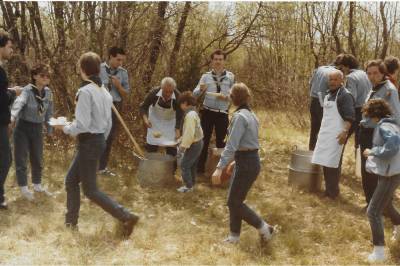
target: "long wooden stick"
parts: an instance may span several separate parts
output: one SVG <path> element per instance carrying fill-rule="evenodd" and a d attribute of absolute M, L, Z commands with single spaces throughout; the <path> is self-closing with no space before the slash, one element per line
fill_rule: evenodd
<path fill-rule="evenodd" d="M 112 109 L 115 114 L 123 126 L 126 132 L 133 143 L 138 152 L 140 156 L 144 157 L 144 153 L 143 151 L 135 140 L 126 124 L 123 119 L 119 112 L 118 111 L 115 107 L 116 106 L 112 105 Z"/>

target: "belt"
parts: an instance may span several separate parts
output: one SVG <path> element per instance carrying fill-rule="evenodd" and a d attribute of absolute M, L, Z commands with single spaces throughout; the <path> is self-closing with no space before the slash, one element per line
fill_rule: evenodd
<path fill-rule="evenodd" d="M 203 108 L 207 110 L 219 113 L 223 113 L 228 114 L 228 111 L 226 110 L 227 111 L 216 109 L 211 108 L 204 105 L 203 104 Z"/>
<path fill-rule="evenodd" d="M 245 148 L 237 150 L 240 152 L 247 152 L 254 151 L 258 151 L 258 149 L 250 149 Z"/>
<path fill-rule="evenodd" d="M 78 140 L 82 141 L 95 137 L 104 136 L 104 134 L 102 133 L 83 133 L 79 134 L 77 138 L 78 138 Z"/>

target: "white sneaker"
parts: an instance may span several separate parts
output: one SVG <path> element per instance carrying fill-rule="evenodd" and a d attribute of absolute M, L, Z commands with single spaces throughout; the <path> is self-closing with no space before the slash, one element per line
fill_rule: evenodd
<path fill-rule="evenodd" d="M 52 196 L 52 193 L 51 193 L 44 188 L 43 188 L 41 184 L 33 184 L 33 188 L 34 192 L 43 193 L 44 193 L 48 196 Z"/>
<path fill-rule="evenodd" d="M 381 262 L 385 261 L 386 258 L 384 252 L 384 246 L 374 246 L 374 250 L 373 251 L 368 257 L 368 262 L 372 263 Z"/>
<path fill-rule="evenodd" d="M 29 190 L 27 186 L 22 186 L 24 187 L 20 187 L 21 195 L 26 199 L 29 201 L 33 201 L 34 200 L 34 196 L 32 192 Z"/>
<path fill-rule="evenodd" d="M 231 233 L 228 237 L 223 240 L 224 243 L 232 244 L 236 244 L 238 243 L 240 238 L 238 237 L 240 236 L 231 235 Z"/>
<path fill-rule="evenodd" d="M 275 229 L 273 226 L 269 225 L 268 224 L 264 222 L 263 226 L 259 229 L 259 233 L 261 240 L 261 241 L 266 242 L 270 241 L 274 235 Z"/>
<path fill-rule="evenodd" d="M 177 191 L 181 193 L 185 193 L 194 191 L 193 190 L 193 186 L 192 188 L 188 188 L 185 186 L 183 186 L 177 189 Z"/>
<path fill-rule="evenodd" d="M 393 233 L 393 237 L 392 235 L 391 241 L 396 242 L 396 241 L 400 241 L 400 225 L 395 225 L 394 228 Z"/>
<path fill-rule="evenodd" d="M 116 174 L 108 169 L 109 168 L 105 168 L 105 169 L 100 170 L 97 172 L 101 175 L 106 175 L 114 177 L 116 176 Z"/>

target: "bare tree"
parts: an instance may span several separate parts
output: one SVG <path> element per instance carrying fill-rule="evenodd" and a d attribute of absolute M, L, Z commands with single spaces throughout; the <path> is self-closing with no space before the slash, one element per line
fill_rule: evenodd
<path fill-rule="evenodd" d="M 380 54 L 380 58 L 383 59 L 386 57 L 387 52 L 389 44 L 389 33 L 386 16 L 385 12 L 385 8 L 386 2 L 380 2 L 380 12 L 382 23 L 383 31 L 382 29 L 382 34 L 383 44 L 382 49 Z"/>
<path fill-rule="evenodd" d="M 356 3 L 354 2 L 350 2 L 349 13 L 349 22 L 348 41 L 348 45 L 351 52 L 355 57 L 357 56 L 355 44 L 354 46 L 354 38 L 355 26 L 356 22 L 354 17 L 355 13 Z"/>
<path fill-rule="evenodd" d="M 151 40 L 149 50 L 149 56 L 147 65 L 142 78 L 143 84 L 146 91 L 148 91 L 150 88 L 151 81 L 160 52 L 164 31 L 166 19 L 165 17 L 167 8 L 168 6 L 168 2 L 158 2 L 157 15 L 152 28 L 149 35 Z"/>
<path fill-rule="evenodd" d="M 175 38 L 174 46 L 172 50 L 169 62 L 169 76 L 174 76 L 176 71 L 176 64 L 178 55 L 181 45 L 184 31 L 186 24 L 187 19 L 191 8 L 191 2 L 189 1 L 190 2 L 186 2 L 184 7 L 178 27 L 178 29 Z"/>
<path fill-rule="evenodd" d="M 343 52 L 342 46 L 337 32 L 338 28 L 339 18 L 341 14 L 343 2 L 338 2 L 337 8 L 335 14 L 332 26 L 332 36 L 334 37 L 335 43 L 335 48 L 336 54 L 339 54 Z"/>

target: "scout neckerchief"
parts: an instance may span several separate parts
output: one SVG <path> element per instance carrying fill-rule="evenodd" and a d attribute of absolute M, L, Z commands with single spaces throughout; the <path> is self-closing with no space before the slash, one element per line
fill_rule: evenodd
<path fill-rule="evenodd" d="M 31 84 L 32 90 L 32 91 L 34 94 L 35 99 L 38 105 L 38 112 L 40 116 L 43 116 L 45 112 L 44 103 L 45 98 L 46 94 L 44 88 L 40 91 L 39 90 L 35 85 Z"/>
<path fill-rule="evenodd" d="M 218 77 L 214 70 L 212 70 L 211 75 L 212 73 L 212 77 L 216 84 L 217 88 L 217 93 L 220 93 L 221 91 L 221 83 L 226 77 L 226 71 L 225 69 L 220 77 L 220 79 L 218 79 Z"/>
<path fill-rule="evenodd" d="M 372 91 L 368 99 L 368 100 L 372 99 L 372 98 L 374 95 L 375 94 L 384 86 L 387 81 L 386 79 L 384 80 L 374 87 L 373 86 Z"/>
<path fill-rule="evenodd" d="M 118 71 L 118 68 L 113 70 L 112 70 L 110 66 L 106 63 L 105 64 L 105 68 L 109 78 L 108 87 L 106 88 L 110 91 L 111 91 L 112 85 L 111 76 L 113 76 L 117 75 Z M 113 71 L 113 74 L 112 72 Z"/>
<path fill-rule="evenodd" d="M 89 84 L 93 84 L 100 88 L 102 86 L 101 79 L 97 76 L 92 76 L 87 79 L 84 79 L 81 84 L 80 87 L 83 87 Z M 75 105 L 78 101 L 79 95 L 79 93 L 77 93 L 75 99 Z"/>

